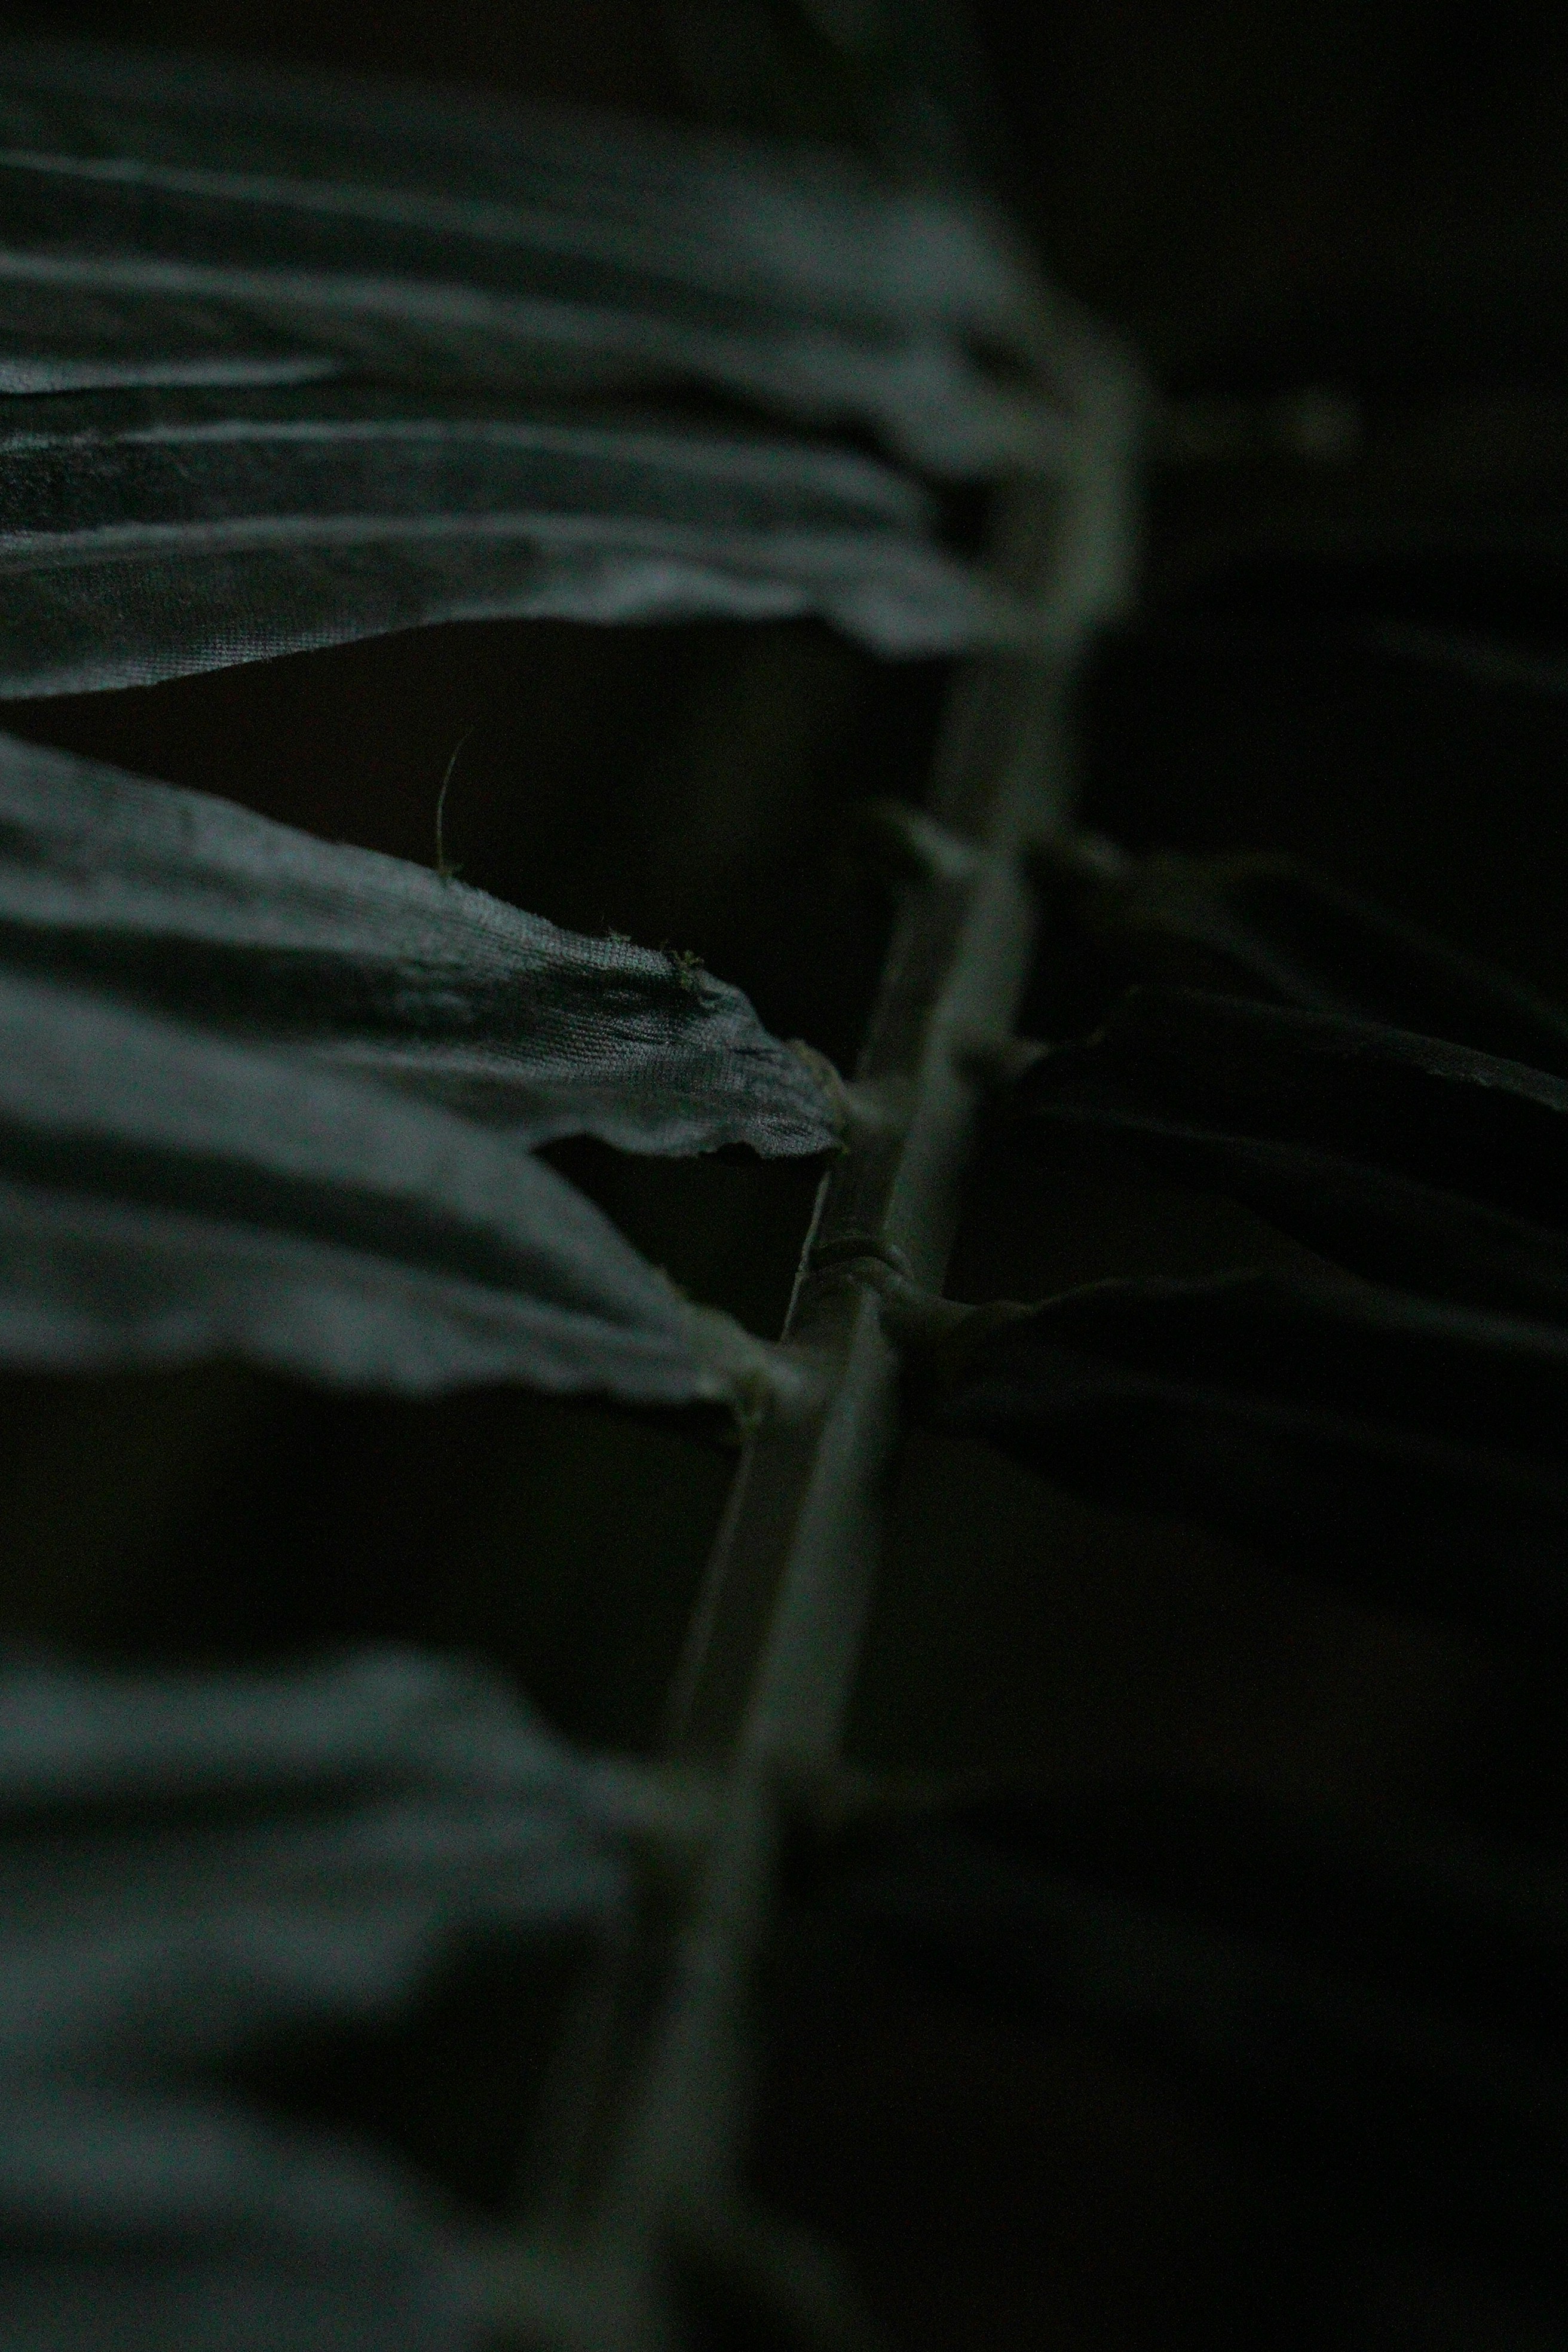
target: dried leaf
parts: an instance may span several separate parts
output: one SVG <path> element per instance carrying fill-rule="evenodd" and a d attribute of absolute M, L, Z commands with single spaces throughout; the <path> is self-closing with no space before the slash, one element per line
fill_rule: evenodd
<path fill-rule="evenodd" d="M 420 866 L 303 835 L 216 798 L 166 787 L 0 735 L 0 960 L 16 971 L 44 971 L 110 987 L 153 1008 L 268 1042 L 300 1045 L 339 1068 L 371 1073 L 497 1123 L 529 1143 L 584 1131 L 632 1150 L 679 1154 L 746 1142 L 766 1157 L 822 1151 L 835 1139 L 830 1104 L 801 1058 L 769 1037 L 739 992 L 668 955 L 573 934 Z"/>

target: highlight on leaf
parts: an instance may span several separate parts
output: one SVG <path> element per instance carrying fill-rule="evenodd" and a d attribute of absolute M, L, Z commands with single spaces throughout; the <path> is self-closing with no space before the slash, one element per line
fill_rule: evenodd
<path fill-rule="evenodd" d="M 417 1394 L 498 1380 L 670 1405 L 733 1394 L 733 1370 L 717 1370 L 702 1326 L 586 1199 L 519 1145 L 437 1105 L 403 1099 L 384 1086 L 274 1045 L 227 1039 L 80 987 L 0 973 L 0 1361 L 55 1369 L 174 1363 L 227 1354 L 314 1380 Z"/>
<path fill-rule="evenodd" d="M 1047 358 L 1068 343 L 1009 233 L 976 202 L 950 190 L 882 187 L 843 158 L 785 155 L 648 129 L 73 45 L 0 40 L 0 695 L 72 693 L 139 684 L 441 621 L 511 617 L 603 622 L 817 615 L 886 656 L 929 656 L 1034 641 L 1044 621 L 943 543 L 940 514 L 912 478 L 823 435 L 871 432 L 895 458 L 941 480 L 1058 471 L 1071 460 L 1068 415 L 1083 386 L 1045 389 Z M 692 389 L 765 413 L 724 430 L 692 421 Z M 651 415 L 658 394 L 686 409 Z"/>

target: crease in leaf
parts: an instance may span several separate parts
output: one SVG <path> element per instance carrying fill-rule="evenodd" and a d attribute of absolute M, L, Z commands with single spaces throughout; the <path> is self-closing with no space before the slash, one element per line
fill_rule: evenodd
<path fill-rule="evenodd" d="M 744 1143 L 768 1157 L 822 1151 L 836 1137 L 830 1103 L 804 1060 L 766 1034 L 741 992 L 660 953 L 570 933 L 460 883 L 374 852 L 325 843 L 213 797 L 177 790 L 0 735 L 0 959 L 16 972 L 50 973 L 115 990 L 163 1013 L 310 1052 L 337 1067 L 376 1076 L 497 1124 L 530 1144 L 583 1131 L 628 1150 L 679 1155 Z"/>
<path fill-rule="evenodd" d="M 484 415 L 471 394 L 425 397 L 300 386 L 252 392 L 80 395 L 0 414 L 0 694 L 26 696 L 129 686 L 447 620 L 550 618 L 604 623 L 818 615 L 889 656 L 946 655 L 980 643 L 1024 642 L 1036 625 L 1026 612 L 936 543 L 918 486 L 852 453 L 638 421 L 589 424 L 550 415 Z"/>

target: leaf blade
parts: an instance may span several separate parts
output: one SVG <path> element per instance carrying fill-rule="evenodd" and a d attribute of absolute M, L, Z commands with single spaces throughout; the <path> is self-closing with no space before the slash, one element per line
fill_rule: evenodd
<path fill-rule="evenodd" d="M 1079 916 L 1088 939 L 1121 964 L 1128 980 L 1173 980 L 1202 989 L 1228 985 L 1240 994 L 1276 1000 L 1303 1012 L 1345 1015 L 1447 1040 L 1561 1075 L 1568 1065 L 1568 1017 L 1534 987 L 1482 958 L 1465 952 L 1291 858 L 1272 853 L 1238 852 L 1196 856 L 1163 853 L 1091 871 Z"/>
<path fill-rule="evenodd" d="M 1467 1047 L 1363 1021 L 1300 1012 L 1179 988 L 1132 991 L 1089 1041 L 1047 1052 L 1014 1088 L 1019 1139 L 1047 1148 L 1052 1137 L 1120 1145 L 1176 1182 L 1230 1194 L 1313 1249 L 1356 1272 L 1473 1304 L 1560 1315 L 1567 1262 L 1561 1205 L 1568 1175 L 1568 1084 L 1552 1075 Z"/>
<path fill-rule="evenodd" d="M 211 2078 L 214 2068 L 308 2030 L 395 2024 L 463 1951 L 499 1935 L 510 1948 L 602 1933 L 622 1916 L 630 1889 L 614 1778 L 557 1740 L 484 1672 L 413 1653 L 380 1652 L 298 1669 L 118 1673 L 49 1664 L 0 1670 L 0 1875 L 8 1889 L 0 1941 L 5 2017 L 0 2034 L 0 2259 L 11 2340 L 42 2351 L 90 2336 L 111 2345 L 210 2343 L 213 2311 L 241 2312 L 268 2341 L 458 2352 L 483 2333 L 472 2246 L 447 2201 L 389 2155 L 340 2132 L 279 2126 Z"/>

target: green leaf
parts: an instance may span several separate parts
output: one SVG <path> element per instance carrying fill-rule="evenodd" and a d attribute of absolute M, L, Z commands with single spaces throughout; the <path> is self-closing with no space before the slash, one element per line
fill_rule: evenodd
<path fill-rule="evenodd" d="M 1362 1274 L 1469 1304 L 1563 1315 L 1568 1304 L 1568 1082 L 1521 1064 L 1369 1022 L 1306 1013 L 1184 989 L 1134 990 L 1090 1040 L 1047 1052 L 1014 1089 L 1018 1134 L 1037 1146 L 1113 1146 L 1180 1186 L 1229 1194 L 1326 1257 Z"/>
<path fill-rule="evenodd" d="M 1281 855 L 1242 851 L 1199 857 L 1163 852 L 1095 875 L 1079 908 L 1083 929 L 1128 979 L 1178 982 L 1273 999 L 1300 1010 L 1370 1019 L 1563 1074 L 1568 1067 L 1568 1015 L 1528 984 Z"/>
<path fill-rule="evenodd" d="M 1568 1334 L 1554 1327 L 1475 1313 L 1325 1276 L 1254 1274 L 1196 1281 L 1105 1282 L 1069 1294 L 954 1343 L 953 1387 L 935 1409 L 942 1425 L 985 1437 L 1056 1481 L 1114 1507 L 1140 1507 L 1206 1524 L 1317 1580 L 1387 1604 L 1560 1643 L 1568 1636 Z"/>

